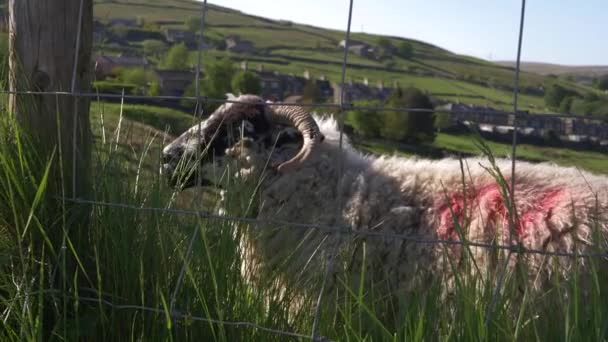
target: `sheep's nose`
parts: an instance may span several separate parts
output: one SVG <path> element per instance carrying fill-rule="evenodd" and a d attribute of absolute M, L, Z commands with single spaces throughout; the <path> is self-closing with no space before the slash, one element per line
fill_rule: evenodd
<path fill-rule="evenodd" d="M 162 158 L 163 163 L 171 163 L 179 159 L 183 155 L 184 149 L 182 146 L 176 145 L 178 146 L 168 146 L 163 149 Z"/>
<path fill-rule="evenodd" d="M 162 157 L 162 161 L 164 164 L 168 164 L 172 162 L 173 158 L 174 159 L 172 155 L 167 153 L 163 153 Z"/>

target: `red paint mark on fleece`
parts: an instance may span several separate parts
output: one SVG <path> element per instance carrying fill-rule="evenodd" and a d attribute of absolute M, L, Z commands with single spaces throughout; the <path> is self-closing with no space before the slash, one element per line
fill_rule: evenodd
<path fill-rule="evenodd" d="M 466 199 L 461 191 L 445 195 L 435 201 L 435 207 L 439 217 L 439 224 L 437 230 L 438 238 L 458 240 L 458 234 L 455 227 L 455 220 L 462 228 L 465 218 L 476 218 L 480 216 L 486 227 L 508 227 L 509 221 L 509 213 L 504 202 L 499 185 L 495 184 L 490 184 L 477 189 L 473 189 L 466 194 Z M 534 194 L 534 198 L 521 199 L 522 193 L 516 194 L 517 203 L 530 203 L 518 217 L 515 223 L 515 232 L 519 238 L 524 237 L 537 225 L 543 221 L 548 222 L 552 217 L 554 208 L 558 205 L 562 198 L 563 190 L 558 188 L 550 188 Z M 516 209 L 520 210 L 518 204 Z"/>
<path fill-rule="evenodd" d="M 520 231 L 525 234 L 531 229 L 542 221 L 548 223 L 553 215 L 553 209 L 559 204 L 563 197 L 561 189 L 557 189 L 549 189 L 541 193 L 540 198 L 533 205 L 531 209 L 521 214 L 519 218 L 519 222 L 517 224 Z"/>

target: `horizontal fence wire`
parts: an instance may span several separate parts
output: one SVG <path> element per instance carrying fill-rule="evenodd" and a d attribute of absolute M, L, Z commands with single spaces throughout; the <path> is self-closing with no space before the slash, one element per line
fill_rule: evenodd
<path fill-rule="evenodd" d="M 231 216 L 224 216 L 207 211 L 139 206 L 122 203 L 117 203 L 97 201 L 84 199 L 77 199 L 56 197 L 57 200 L 63 200 L 67 202 L 104 207 L 117 208 L 146 212 L 156 212 L 180 215 L 196 216 L 204 219 L 246 223 L 256 225 L 279 225 L 281 229 L 314 229 L 325 232 L 332 233 L 343 233 L 360 236 L 382 238 L 394 239 L 421 244 L 438 244 L 469 247 L 478 247 L 493 250 L 504 250 L 519 254 L 536 254 L 560 257 L 586 258 L 593 257 L 608 257 L 608 251 L 585 253 L 571 253 L 533 249 L 529 249 L 519 245 L 509 245 L 493 244 L 470 241 L 435 239 L 431 239 L 392 233 L 385 233 L 370 231 L 364 231 L 352 229 L 351 225 L 337 226 L 309 223 L 304 223 L 270 219 L 260 219 L 247 217 Z"/>
<path fill-rule="evenodd" d="M 500 116 L 504 116 L 515 115 L 519 118 L 531 117 L 546 118 L 578 119 L 582 120 L 595 121 L 608 124 L 607 119 L 599 117 L 577 115 L 575 114 L 566 114 L 547 112 L 537 112 L 519 111 L 515 113 L 511 111 L 505 111 L 489 109 L 451 109 L 435 108 L 437 109 L 404 107 L 372 106 L 356 105 L 352 103 L 304 103 L 282 102 L 279 101 L 275 102 L 266 102 L 265 106 L 289 106 L 306 107 L 329 108 L 339 110 L 358 110 L 381 111 L 406 112 L 445 113 L 455 113 L 486 114 Z M 38 95 L 67 96 L 84 97 L 104 99 L 143 100 L 188 100 L 194 103 L 198 101 L 202 103 L 232 103 L 247 104 L 248 102 L 231 99 L 214 98 L 201 95 L 201 97 L 191 96 L 149 95 L 138 95 L 82 92 L 48 91 L 20 91 L 0 90 L 0 94 L 11 95 Z"/>
<path fill-rule="evenodd" d="M 84 287 L 80 287 L 77 292 L 87 292 L 97 297 L 81 296 L 76 296 L 66 295 L 63 291 L 55 289 L 47 289 L 29 293 L 22 294 L 13 298 L 25 298 L 35 296 L 41 294 L 49 294 L 81 302 L 101 304 L 104 306 L 117 310 L 142 311 L 169 316 L 171 319 L 185 322 L 192 321 L 204 322 L 219 325 L 239 327 L 248 327 L 275 334 L 304 339 L 311 339 L 310 335 L 270 328 L 254 323 L 247 321 L 239 321 L 223 320 L 194 315 L 180 310 L 167 311 L 165 308 L 153 307 L 137 304 L 132 304 L 116 303 L 111 300 L 101 297 L 110 297 L 110 295 L 100 293 L 95 289 Z"/>
<path fill-rule="evenodd" d="M 116 304 L 106 299 L 89 297 L 70 297 L 69 298 L 82 302 L 100 303 L 115 310 L 126 310 L 143 311 L 166 315 L 167 315 L 173 319 L 177 319 L 183 321 L 194 321 L 205 322 L 220 325 L 239 327 L 247 327 L 275 334 L 305 339 L 311 339 L 311 336 L 303 334 L 265 327 L 255 323 L 247 321 L 227 321 L 186 314 L 182 313 L 178 310 L 173 310 L 169 312 L 165 309 L 132 304 Z"/>

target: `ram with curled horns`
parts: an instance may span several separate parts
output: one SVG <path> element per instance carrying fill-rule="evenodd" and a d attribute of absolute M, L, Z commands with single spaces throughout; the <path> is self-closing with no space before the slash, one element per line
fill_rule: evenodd
<path fill-rule="evenodd" d="M 516 168 L 514 202 L 504 187 L 510 183 L 510 161 L 498 159 L 493 164 L 483 158 L 427 160 L 389 156 L 376 157 L 360 153 L 350 145 L 346 136 L 342 144 L 335 119 L 314 117 L 301 107 L 268 105 L 258 96 L 242 95 L 219 107 L 207 120 L 196 125 L 165 147 L 163 171 L 174 186 L 210 185 L 221 187 L 223 176 L 254 181 L 256 209 L 247 214 L 266 222 L 250 228 L 243 254 L 256 266 L 248 268 L 260 276 L 278 270 L 284 283 L 304 291 L 314 288 L 329 258 L 337 257 L 336 268 L 326 287 L 329 291 L 338 285 L 338 279 L 347 279 L 345 284 L 359 284 L 358 274 L 365 270 L 365 284 L 399 295 L 428 284 L 433 279 L 441 279 L 449 288 L 466 255 L 471 255 L 477 269 L 486 274 L 497 268 L 494 249 L 449 243 L 463 240 L 488 245 L 518 246 L 522 249 L 556 253 L 584 253 L 605 248 L 608 229 L 608 181 L 606 177 L 547 163 L 535 164 L 519 161 Z M 511 258 L 510 269 L 525 264 L 531 282 L 536 288 L 548 284 L 552 274 L 568 275 L 576 262 L 585 265 L 581 258 L 558 258 L 556 264 L 540 253 L 515 253 Z M 348 230 L 292 229 L 270 221 L 290 221 L 326 227 L 348 227 Z M 504 184 L 495 176 L 504 174 Z M 421 241 L 439 241 L 443 243 L 417 243 Z"/>

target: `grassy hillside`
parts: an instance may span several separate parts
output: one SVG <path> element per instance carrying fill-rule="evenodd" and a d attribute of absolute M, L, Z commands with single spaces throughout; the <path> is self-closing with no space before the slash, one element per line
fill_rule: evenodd
<path fill-rule="evenodd" d="M 366 77 L 372 85 L 382 80 L 388 87 L 395 81 L 404 86 L 411 85 L 429 92 L 439 98 L 495 107 L 501 109 L 510 109 L 512 100 L 513 68 L 466 56 L 458 55 L 436 46 L 420 41 L 395 37 L 385 37 L 395 46 L 405 40 L 412 45 L 414 51 L 413 58 L 405 59 L 396 55 L 378 60 L 349 54 L 347 78 L 360 82 Z M 232 34 L 253 42 L 256 51 L 248 55 L 212 50 L 206 52 L 204 58 L 212 59 L 227 56 L 236 61 L 249 60 L 252 67 L 259 63 L 263 64 L 267 70 L 298 74 L 308 70 L 315 76 L 325 75 L 329 80 L 336 81 L 340 80 L 343 51 L 337 45 L 344 37 L 344 32 L 319 28 L 286 21 L 268 19 L 246 14 L 236 10 L 209 5 L 204 35 L 217 41 Z M 149 0 L 105 1 L 97 0 L 94 9 L 96 18 L 104 22 L 112 18 L 140 18 L 150 26 L 162 29 L 167 26 L 178 27 L 189 17 L 200 16 L 202 4 L 188 0 Z M 532 111 L 541 112 L 546 110 L 542 97 L 542 89 L 556 82 L 584 93 L 595 90 L 568 82 L 532 73 L 523 72 L 520 80 L 522 95 L 519 107 Z M 362 33 L 352 33 L 352 39 L 364 42 L 376 47 L 381 36 Z M 192 64 L 195 65 L 196 54 L 193 50 Z M 153 26 L 159 21 L 165 22 L 159 26 Z"/>
<path fill-rule="evenodd" d="M 523 70 L 543 75 L 553 74 L 556 75 L 567 74 L 571 74 L 595 76 L 608 74 L 608 66 L 606 65 L 573 66 L 556 64 L 535 62 L 524 62 L 520 65 Z M 497 64 L 510 67 L 514 67 L 515 63 L 511 61 L 499 61 Z"/>

